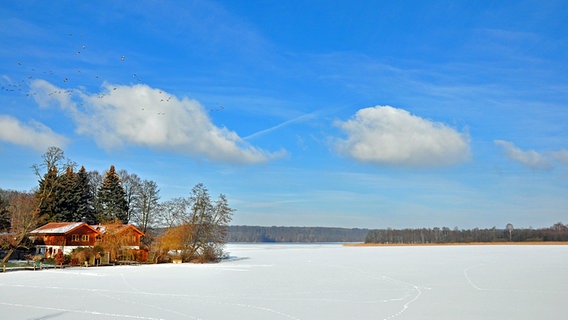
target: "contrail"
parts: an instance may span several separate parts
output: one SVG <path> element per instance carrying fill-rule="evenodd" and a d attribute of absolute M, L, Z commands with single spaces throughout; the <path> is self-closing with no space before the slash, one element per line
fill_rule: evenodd
<path fill-rule="evenodd" d="M 292 119 L 286 121 L 269 128 L 262 130 L 258 131 L 243 138 L 245 140 L 247 140 L 258 137 L 276 130 L 286 126 L 297 122 L 301 122 L 316 117 L 316 113 L 314 111 L 313 113 L 305 114 Z"/>

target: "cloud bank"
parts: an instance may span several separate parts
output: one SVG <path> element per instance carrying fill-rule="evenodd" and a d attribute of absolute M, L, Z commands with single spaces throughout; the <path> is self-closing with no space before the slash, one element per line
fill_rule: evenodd
<path fill-rule="evenodd" d="M 469 141 L 467 136 L 441 123 L 435 122 L 412 115 L 407 111 L 389 106 L 377 106 L 359 110 L 352 118 L 344 122 L 337 122 L 336 125 L 347 134 L 347 139 L 337 141 L 336 148 L 339 153 L 350 157 L 358 161 L 382 165 L 387 165 L 413 167 L 432 167 L 454 165 L 462 162 L 468 159 L 470 154 Z"/>
<path fill-rule="evenodd" d="M 553 155 L 554 159 L 559 162 L 565 166 L 568 166 L 568 150 L 564 149 L 562 149 L 562 150 L 554 152 Z"/>
<path fill-rule="evenodd" d="M 42 106 L 58 105 L 61 109 L 69 113 L 76 126 L 77 133 L 92 137 L 97 144 L 107 150 L 118 148 L 130 144 L 171 151 L 220 162 L 251 164 L 260 163 L 281 155 L 281 153 L 270 153 L 248 144 L 234 132 L 214 125 L 205 109 L 196 101 L 185 98 L 180 99 L 166 92 L 142 84 L 130 86 L 105 84 L 99 94 L 90 94 L 81 89 L 64 90 L 42 80 L 37 80 L 32 83 L 32 89 L 36 92 L 35 99 Z"/>
<path fill-rule="evenodd" d="M 494 143 L 502 148 L 507 158 L 529 168 L 534 169 L 550 169 L 552 166 L 549 160 L 544 156 L 533 150 L 524 151 L 519 148 L 512 143 L 507 141 L 501 140 L 495 140 Z M 562 154 L 559 154 L 559 157 L 562 158 Z"/>
<path fill-rule="evenodd" d="M 44 125 L 38 122 L 31 122 L 29 125 L 23 124 L 18 120 L 12 117 L 4 115 L 0 115 L 0 141 L 5 141 L 14 144 L 32 148 L 37 151 L 43 151 L 50 146 L 64 146 L 67 142 L 67 138 L 54 132 Z"/>

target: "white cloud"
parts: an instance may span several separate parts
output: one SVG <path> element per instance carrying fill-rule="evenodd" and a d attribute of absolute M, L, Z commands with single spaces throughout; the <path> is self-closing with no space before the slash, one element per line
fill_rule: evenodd
<path fill-rule="evenodd" d="M 278 153 L 270 153 L 248 144 L 234 132 L 222 127 L 215 126 L 204 109 L 197 101 L 186 98 L 178 98 L 166 92 L 144 85 L 129 86 L 105 84 L 101 93 L 89 94 L 82 90 L 64 91 L 45 81 L 38 80 L 32 83 L 33 89 L 40 94 L 36 94 L 36 99 L 40 105 L 47 106 L 54 103 L 69 113 L 77 126 L 76 131 L 81 134 L 91 136 L 98 145 L 108 150 L 131 144 L 172 151 L 221 162 L 242 163 L 260 163 L 281 155 Z M 78 99 L 80 103 L 73 102 Z"/>
<path fill-rule="evenodd" d="M 4 141 L 18 145 L 29 147 L 37 151 L 43 151 L 50 146 L 64 146 L 67 142 L 67 138 L 54 132 L 43 124 L 32 121 L 28 125 L 20 123 L 20 121 L 12 117 L 4 115 L 0 115 L 0 141 Z"/>
<path fill-rule="evenodd" d="M 558 151 L 553 153 L 553 157 L 559 162 L 566 166 L 568 166 L 568 150 L 564 149 Z"/>
<path fill-rule="evenodd" d="M 31 90 L 34 94 L 32 95 L 36 102 L 43 108 L 47 108 L 51 106 L 57 106 L 62 108 L 63 110 L 76 112 L 76 104 L 72 101 L 71 97 L 75 91 L 70 89 L 64 89 L 57 87 L 50 83 L 44 80 L 34 80 L 31 84 Z"/>
<path fill-rule="evenodd" d="M 502 148 L 507 158 L 511 160 L 519 163 L 527 167 L 534 169 L 551 169 L 551 164 L 548 159 L 537 152 L 533 150 L 524 151 L 517 147 L 512 143 L 507 141 L 499 140 L 495 140 L 494 143 Z"/>
<path fill-rule="evenodd" d="M 359 110 L 350 120 L 343 122 L 338 122 L 337 126 L 347 133 L 347 139 L 337 142 L 337 150 L 342 154 L 348 155 L 358 161 L 379 164 L 421 167 L 443 166 L 456 164 L 468 159 L 470 153 L 468 137 L 445 125 L 415 116 L 404 110 L 388 106 L 377 106 Z"/>

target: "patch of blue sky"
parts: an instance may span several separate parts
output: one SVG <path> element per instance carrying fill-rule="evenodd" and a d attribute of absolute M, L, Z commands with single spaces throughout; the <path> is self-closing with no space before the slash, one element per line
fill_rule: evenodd
<path fill-rule="evenodd" d="M 159 184 L 163 200 L 186 195 L 194 184 L 203 182 L 215 193 L 227 193 L 237 210 L 235 222 L 266 225 L 308 225 L 384 227 L 395 226 L 500 226 L 506 221 L 518 225 L 547 226 L 559 221 L 568 208 L 565 198 L 567 168 L 568 71 L 567 4 L 563 1 L 501 1 L 497 3 L 461 1 L 397 2 L 357 1 L 327 1 L 243 2 L 202 0 L 124 3 L 105 1 L 90 3 L 26 1 L 6 3 L 0 13 L 0 103 L 1 189 L 30 189 L 38 182 L 30 168 L 50 144 L 59 143 L 69 157 L 90 170 L 105 171 L 111 164 Z"/>

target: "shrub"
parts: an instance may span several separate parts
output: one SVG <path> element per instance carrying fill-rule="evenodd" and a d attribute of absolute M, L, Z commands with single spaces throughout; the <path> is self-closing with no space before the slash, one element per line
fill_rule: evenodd
<path fill-rule="evenodd" d="M 56 253 L 55 258 L 56 265 L 62 265 L 66 262 L 66 258 L 62 251 L 60 250 Z"/>
<path fill-rule="evenodd" d="M 94 259 L 96 255 L 101 249 L 102 248 L 98 248 L 80 247 L 75 249 L 70 253 L 71 264 L 76 265 L 83 265 L 86 261 L 91 264 L 94 262 Z"/>
<path fill-rule="evenodd" d="M 205 246 L 201 251 L 195 258 L 190 261 L 192 262 L 201 263 L 205 263 L 218 262 L 221 256 L 219 249 L 214 246 Z"/>

